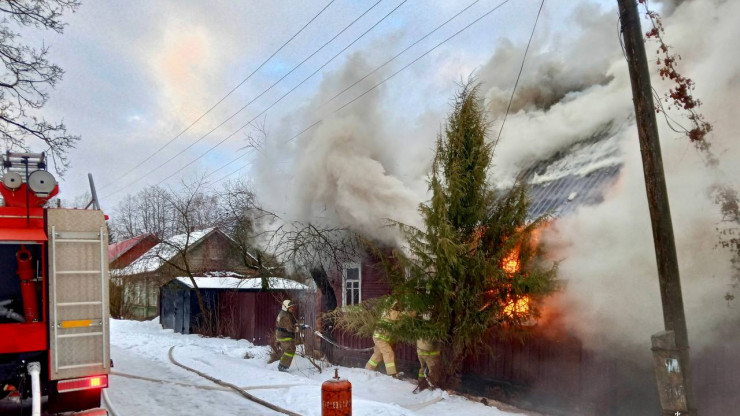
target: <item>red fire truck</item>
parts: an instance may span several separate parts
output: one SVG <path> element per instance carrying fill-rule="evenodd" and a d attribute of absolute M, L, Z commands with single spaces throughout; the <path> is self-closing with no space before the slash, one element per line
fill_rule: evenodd
<path fill-rule="evenodd" d="M 80 412 L 85 415 L 107 415 L 100 407 L 102 389 L 107 387 L 110 368 L 107 239 L 104 213 L 100 211 L 91 178 L 92 209 L 45 208 L 50 198 L 58 193 L 58 185 L 53 175 L 47 171 L 44 154 L 7 152 L 2 158 L 2 181 L 0 189 L 5 205 L 0 207 L 0 347 L 0 399 L 7 396 L 31 400 L 33 414 L 40 415 L 43 395 L 48 397 L 45 411 L 49 413 Z"/>

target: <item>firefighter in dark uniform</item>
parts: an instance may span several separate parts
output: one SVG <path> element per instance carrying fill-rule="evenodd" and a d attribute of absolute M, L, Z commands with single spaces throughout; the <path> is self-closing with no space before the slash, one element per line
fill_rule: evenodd
<path fill-rule="evenodd" d="M 304 329 L 308 327 L 307 325 L 299 325 L 295 317 L 296 304 L 287 298 L 282 304 L 282 309 L 278 315 L 276 321 L 276 330 L 275 334 L 277 343 L 283 353 L 278 366 L 279 371 L 287 372 L 292 362 L 296 349 L 296 337 L 298 328 Z"/>

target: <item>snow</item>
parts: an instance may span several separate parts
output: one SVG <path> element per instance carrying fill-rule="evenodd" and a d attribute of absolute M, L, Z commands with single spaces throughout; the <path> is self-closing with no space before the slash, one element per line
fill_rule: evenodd
<path fill-rule="evenodd" d="M 224 277 L 194 277 L 195 281 L 199 288 L 204 289 L 259 289 L 263 286 L 261 278 L 246 278 Z M 309 290 L 308 286 L 295 281 L 283 278 L 273 277 L 268 278 L 268 285 L 270 289 L 293 290 Z M 194 288 L 189 277 L 176 277 L 177 280 L 191 288 Z"/>
<path fill-rule="evenodd" d="M 268 347 L 255 346 L 248 341 L 178 334 L 170 330 L 163 330 L 156 320 L 146 322 L 111 320 L 111 356 L 114 362 L 107 393 L 111 408 L 117 416 L 150 415 L 168 416 L 203 415 L 277 415 L 280 414 L 248 400 L 233 392 L 172 364 L 168 357 L 169 348 L 174 346 L 173 355 L 178 362 L 222 380 L 247 389 L 249 393 L 271 403 L 302 415 L 317 416 L 321 414 L 321 384 L 333 376 L 334 368 L 339 368 L 339 376 L 352 382 L 353 416 L 425 416 L 459 414 L 471 416 L 501 416 L 527 414 L 520 411 L 504 411 L 438 390 L 412 394 L 415 384 L 409 380 L 397 380 L 380 373 L 360 369 L 330 366 L 320 373 L 307 360 L 296 355 L 289 373 L 277 372 L 276 363 L 267 364 Z"/>
<path fill-rule="evenodd" d="M 176 235 L 161 243 L 157 244 L 121 271 L 121 275 L 130 275 L 147 272 L 151 272 L 160 268 L 165 262 L 170 260 L 177 254 L 196 244 L 200 240 L 212 232 L 214 228 L 207 229 Z"/>

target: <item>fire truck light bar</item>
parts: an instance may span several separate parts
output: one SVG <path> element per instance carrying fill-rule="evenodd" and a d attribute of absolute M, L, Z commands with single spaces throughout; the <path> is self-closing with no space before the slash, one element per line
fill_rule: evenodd
<path fill-rule="evenodd" d="M 75 379 L 62 380 L 57 383 L 57 389 L 59 393 L 69 392 L 82 390 L 106 388 L 108 387 L 108 379 L 107 375 L 101 375 L 99 376 L 87 377 Z"/>

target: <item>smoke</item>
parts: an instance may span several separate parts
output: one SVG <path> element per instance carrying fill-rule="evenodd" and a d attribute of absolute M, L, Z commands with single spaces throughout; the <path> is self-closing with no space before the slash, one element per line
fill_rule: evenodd
<path fill-rule="evenodd" d="M 542 238 L 554 259 L 560 260 L 559 270 L 566 287 L 552 302 L 562 310 L 566 326 L 591 346 L 616 345 L 648 351 L 651 335 L 663 329 L 659 287 L 628 72 L 619 40 L 617 11 L 583 1 L 567 23 L 567 31 L 547 29 L 536 35 L 493 160 L 491 179 L 497 186 L 507 187 L 521 170 L 609 127 L 619 147 L 623 165 L 619 177 L 599 205 L 584 206 L 571 215 L 558 219 Z M 426 199 L 425 177 L 428 170 L 433 140 L 445 116 L 434 108 L 416 113 L 410 121 L 383 107 L 390 94 L 382 87 L 337 114 L 331 112 L 331 106 L 321 106 L 327 99 L 371 70 L 365 55 L 357 52 L 338 70 L 324 75 L 318 94 L 304 106 L 302 121 L 284 120 L 277 132 L 270 132 L 266 146 L 256 164 L 255 190 L 264 203 L 287 221 L 296 220 L 350 228 L 371 238 L 393 244 L 398 242 L 397 230 L 385 226 L 387 218 L 418 225 L 418 203 Z M 710 192 L 719 179 L 736 186 L 740 165 L 723 163 L 718 171 L 709 169 L 684 135 L 674 132 L 660 119 L 663 156 L 674 224 L 691 345 L 696 348 L 714 342 L 713 328 L 738 318 L 735 305 L 723 300 L 731 284 L 730 254 L 717 245 L 721 218 Z M 740 122 L 734 114 L 734 99 L 740 92 L 739 58 L 726 52 L 740 32 L 732 17 L 740 15 L 739 3 L 716 0 L 698 0 L 690 2 L 663 2 L 663 11 L 672 6 L 670 16 L 665 17 L 666 39 L 683 58 L 678 69 L 697 83 L 696 96 L 705 103 L 701 110 L 714 125 L 713 149 L 722 162 L 737 160 L 740 150 L 732 140 Z M 492 133 L 497 136 L 525 45 L 502 40 L 478 74 L 493 124 Z M 321 117 L 323 123 L 286 145 L 284 140 Z M 647 44 L 649 59 L 654 62 L 657 45 Z M 653 81 L 656 91 L 668 91 L 668 83 Z M 377 73 L 363 84 L 367 87 L 384 76 Z M 681 115 L 671 111 L 670 116 L 680 122 Z"/>
<path fill-rule="evenodd" d="M 396 229 L 387 225 L 390 219 L 413 225 L 419 224 L 418 203 L 423 199 L 418 190 L 420 172 L 425 170 L 414 164 L 401 166 L 398 162 L 398 143 L 414 144 L 403 135 L 406 128 L 400 127 L 397 121 L 381 110 L 382 90 L 369 94 L 360 102 L 336 114 L 321 105 L 336 93 L 373 69 L 360 54 L 353 54 L 340 70 L 326 75 L 315 98 L 306 107 L 305 114 L 315 114 L 315 109 L 322 108 L 322 122 L 314 129 L 298 138 L 288 153 L 280 146 L 270 149 L 272 156 L 290 161 L 283 174 L 272 178 L 262 175 L 262 184 L 274 183 L 277 178 L 283 183 L 279 186 L 267 185 L 259 191 L 271 199 L 276 190 L 283 191 L 287 182 L 290 190 L 283 198 L 287 209 L 283 214 L 286 220 L 317 224 L 329 227 L 346 227 L 367 237 L 388 244 L 398 244 L 399 235 Z M 366 85 L 374 85 L 384 74 L 378 73 L 364 81 Z M 305 125 L 311 124 L 314 119 L 307 117 Z M 412 156 L 414 152 L 412 145 L 407 155 Z"/>
<path fill-rule="evenodd" d="M 558 219 L 544 237 L 552 256 L 560 261 L 559 274 L 567 286 L 553 302 L 564 311 L 565 323 L 592 347 L 623 345 L 649 349 L 650 335 L 663 329 L 660 293 L 636 127 L 630 117 L 633 112 L 628 72 L 616 34 L 617 20 L 615 10 L 599 14 L 595 6 L 583 5 L 575 21 L 582 36 L 572 42 L 573 48 L 536 51 L 527 64 L 529 75 L 523 77 L 494 160 L 497 170 L 493 177 L 500 183 L 506 183 L 521 169 L 550 156 L 559 149 L 591 135 L 608 122 L 620 127 L 615 134 L 619 141 L 624 164 L 618 182 L 608 190 L 604 203 L 580 208 L 574 215 Z M 711 190 L 720 180 L 737 188 L 738 166 L 730 163 L 740 155 L 740 148 L 730 140 L 739 127 L 732 102 L 740 91 L 738 58 L 727 56 L 726 46 L 740 34 L 732 16 L 739 16 L 740 6 L 735 2 L 698 0 L 691 2 L 672 2 L 671 17 L 665 17 L 666 39 L 682 57 L 679 70 L 697 83 L 696 96 L 705 103 L 700 110 L 716 128 L 712 137 L 713 149 L 724 162 L 718 170 L 710 169 L 686 137 L 669 129 L 663 119 L 659 118 L 661 142 L 683 288 L 683 293 L 691 346 L 699 348 L 717 341 L 714 335 L 718 326 L 738 319 L 737 307 L 725 301 L 724 296 L 731 288 L 730 253 L 718 246 L 717 227 L 723 226 L 719 208 L 712 200 Z M 492 117 L 500 119 L 501 109 L 509 101 L 505 87 L 509 74 L 498 73 L 496 68 L 509 66 L 523 45 L 504 44 L 485 67 L 481 77 L 489 82 L 487 96 Z M 656 91 L 668 91 L 669 83 L 653 81 Z M 652 55 L 658 46 L 647 43 L 648 60 L 655 61 Z M 671 117 L 681 122 L 681 114 L 670 112 Z"/>

